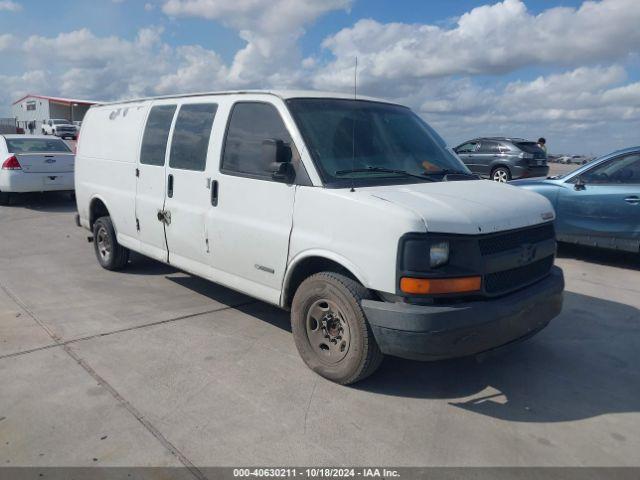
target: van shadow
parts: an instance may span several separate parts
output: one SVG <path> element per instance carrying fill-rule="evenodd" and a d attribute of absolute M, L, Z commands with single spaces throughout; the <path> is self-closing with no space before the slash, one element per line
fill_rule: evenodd
<path fill-rule="evenodd" d="M 563 243 L 559 243 L 557 254 L 558 258 L 566 258 L 579 260 L 602 265 L 636 270 L 640 270 L 640 255 L 636 253 L 603 249 L 593 247 Z"/>
<path fill-rule="evenodd" d="M 563 312 L 544 330 L 532 338 L 479 362 L 471 358 L 429 363 L 423 363 L 387 357 L 378 372 L 353 388 L 386 395 L 449 400 L 450 405 L 472 412 L 503 420 L 525 422 L 558 422 L 594 417 L 602 414 L 640 411 L 640 365 L 637 361 L 637 350 L 640 343 L 640 310 L 631 306 L 566 291 Z"/>
<path fill-rule="evenodd" d="M 234 309 L 277 327 L 286 331 L 291 332 L 291 326 L 289 318 L 289 313 L 279 308 L 209 281 L 190 275 L 183 276 L 167 276 L 166 278 L 171 281 L 194 292 L 207 297 L 217 302 L 227 305 L 235 305 Z"/>
<path fill-rule="evenodd" d="M 436 362 L 417 362 L 387 356 L 380 369 L 370 377 L 350 388 L 380 395 L 444 400 L 454 407 L 501 420 L 523 422 L 561 422 L 594 417 L 609 413 L 640 412 L 640 363 L 636 360 L 640 340 L 640 310 L 632 306 L 566 291 L 563 312 L 549 326 L 533 338 L 497 352 L 480 362 L 473 358 L 467 358 Z M 291 331 L 289 313 L 198 277 L 180 274 L 165 277 L 173 282 L 216 301 L 229 305 L 240 305 L 236 309 L 286 331 Z"/>
<path fill-rule="evenodd" d="M 72 197 L 71 192 L 35 192 L 31 193 L 12 194 L 11 201 L 8 207 L 20 207 L 35 211 L 56 213 L 55 212 L 67 213 L 76 212 L 77 208 L 75 197 Z"/>

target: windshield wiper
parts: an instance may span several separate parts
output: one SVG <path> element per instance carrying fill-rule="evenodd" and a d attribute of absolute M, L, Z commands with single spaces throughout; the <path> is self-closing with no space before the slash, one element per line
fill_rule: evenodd
<path fill-rule="evenodd" d="M 335 175 L 340 176 L 351 173 L 365 173 L 369 172 L 384 173 L 390 173 L 413 177 L 417 178 L 424 181 L 437 181 L 433 179 L 420 174 L 414 174 L 404 170 L 396 169 L 390 169 L 379 167 L 369 167 L 365 168 L 361 168 L 340 170 L 335 172 Z"/>

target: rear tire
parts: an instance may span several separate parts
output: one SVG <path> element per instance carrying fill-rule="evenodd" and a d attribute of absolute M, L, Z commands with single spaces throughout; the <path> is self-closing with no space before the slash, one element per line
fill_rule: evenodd
<path fill-rule="evenodd" d="M 94 238 L 94 248 L 98 262 L 103 268 L 113 271 L 121 270 L 125 268 L 129 259 L 129 250 L 121 245 L 117 242 L 116 234 L 112 223 L 110 217 L 105 216 L 97 219 L 94 224 L 93 228 Z"/>
<path fill-rule="evenodd" d="M 303 360 L 310 369 L 331 381 L 344 385 L 355 383 L 372 374 L 380 365 L 384 357 L 380 351 L 361 305 L 361 301 L 371 297 L 367 289 L 352 279 L 333 272 L 322 272 L 305 279 L 297 290 L 292 303 L 291 318 L 294 340 L 299 353 Z"/>
<path fill-rule="evenodd" d="M 11 194 L 7 192 L 0 192 L 0 205 L 5 205 L 3 206 L 10 205 L 11 199 Z"/>
<path fill-rule="evenodd" d="M 491 173 L 491 180 L 501 183 L 505 183 L 511 180 L 511 174 L 510 170 L 506 167 L 496 167 Z"/>

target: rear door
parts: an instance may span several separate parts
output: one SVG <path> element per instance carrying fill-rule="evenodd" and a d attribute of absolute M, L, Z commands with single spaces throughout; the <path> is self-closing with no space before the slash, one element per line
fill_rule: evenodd
<path fill-rule="evenodd" d="M 580 180 L 585 184 L 576 186 L 577 178 L 569 180 L 573 185 L 561 194 L 558 200 L 558 212 L 559 232 L 563 235 L 568 235 L 570 240 L 597 246 L 629 250 L 637 252 L 640 246 L 640 153 L 633 153 L 617 157 L 595 166 L 580 175 Z"/>
<path fill-rule="evenodd" d="M 217 103 L 200 101 L 182 104 L 179 109 L 173 130 L 166 176 L 165 227 L 167 244 L 169 255 L 169 263 L 197 273 L 207 266 L 210 247 L 206 224 L 207 213 L 210 208 L 211 177 L 205 173 L 211 133 L 217 109 Z"/>
<path fill-rule="evenodd" d="M 168 151 L 167 146 L 177 106 L 175 103 L 157 103 L 153 105 L 149 112 L 143 135 L 137 172 L 135 212 L 141 253 L 162 261 L 168 261 L 168 256 L 163 217 L 165 197 L 167 189 L 165 167 Z"/>

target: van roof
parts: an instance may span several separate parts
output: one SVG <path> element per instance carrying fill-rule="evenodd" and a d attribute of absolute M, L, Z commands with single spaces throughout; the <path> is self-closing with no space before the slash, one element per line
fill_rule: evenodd
<path fill-rule="evenodd" d="M 350 99 L 354 98 L 354 94 L 306 90 L 237 90 L 235 91 L 220 91 L 204 92 L 181 94 L 160 96 L 139 98 L 119 101 L 99 103 L 95 106 L 116 105 L 161 99 L 184 98 L 203 96 L 222 95 L 235 95 L 258 94 L 263 94 L 276 96 L 284 100 L 295 98 L 327 98 Z M 357 95 L 357 100 L 365 100 L 393 104 L 397 103 L 382 99 L 371 97 Z"/>

